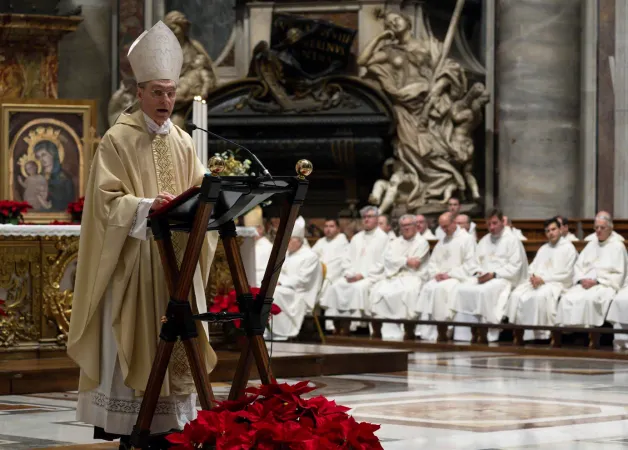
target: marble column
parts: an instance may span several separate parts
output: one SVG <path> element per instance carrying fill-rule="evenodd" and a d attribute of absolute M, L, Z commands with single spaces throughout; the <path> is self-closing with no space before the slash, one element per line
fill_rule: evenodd
<path fill-rule="evenodd" d="M 70 99 L 98 99 L 98 110 L 97 114 L 98 126 L 97 131 L 102 136 L 108 127 L 107 120 L 107 108 L 112 86 L 111 56 L 112 52 L 111 29 L 112 6 L 110 0 L 67 0 L 62 4 L 68 8 L 82 5 L 82 12 L 83 22 L 76 32 L 66 35 L 59 43 L 59 97 Z"/>
<path fill-rule="evenodd" d="M 511 218 L 546 218 L 560 213 L 572 217 L 578 213 L 580 198 L 578 189 L 580 134 L 580 64 L 581 0 L 499 0 L 497 7 L 496 65 L 495 76 L 497 102 L 498 142 L 498 203 Z"/>
<path fill-rule="evenodd" d="M 614 156 L 614 205 L 613 214 L 615 218 L 628 218 L 628 85 L 628 3 L 624 0 L 615 0 L 615 52 L 614 65 L 612 72 L 612 85 L 614 93 L 614 133 L 615 137 Z"/>

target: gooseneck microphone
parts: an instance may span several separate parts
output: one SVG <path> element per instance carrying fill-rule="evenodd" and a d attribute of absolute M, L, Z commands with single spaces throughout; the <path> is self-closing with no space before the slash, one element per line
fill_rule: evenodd
<path fill-rule="evenodd" d="M 197 129 L 215 137 L 226 142 L 230 143 L 243 150 L 247 152 L 247 153 L 251 158 L 259 167 L 263 175 L 273 179 L 270 173 L 252 151 L 245 147 L 239 144 L 221 136 L 205 129 L 199 127 L 192 122 L 186 122 L 186 127 L 190 132 Z"/>

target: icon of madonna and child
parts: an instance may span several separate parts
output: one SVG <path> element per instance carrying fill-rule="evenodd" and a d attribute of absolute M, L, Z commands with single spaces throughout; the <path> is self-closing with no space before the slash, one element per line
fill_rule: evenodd
<path fill-rule="evenodd" d="M 27 151 L 18 157 L 16 171 L 14 175 L 14 190 L 17 198 L 21 197 L 23 201 L 27 202 L 33 207 L 32 211 L 40 213 L 54 213 L 65 212 L 69 203 L 77 200 L 75 181 L 71 171 L 64 167 L 65 150 L 60 136 L 61 130 L 50 127 L 40 127 L 30 133 L 24 140 L 28 145 Z M 79 155 L 73 155 L 66 159 L 74 159 Z M 70 166 L 78 165 L 69 163 Z"/>

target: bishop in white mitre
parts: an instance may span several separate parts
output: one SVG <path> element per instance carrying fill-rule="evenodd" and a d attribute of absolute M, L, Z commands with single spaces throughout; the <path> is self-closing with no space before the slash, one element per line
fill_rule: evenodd
<path fill-rule="evenodd" d="M 574 281 L 575 285 L 562 296 L 558 306 L 557 319 L 557 324 L 591 327 L 601 326 L 605 321 L 610 304 L 618 290 L 622 287 L 625 280 L 627 261 L 626 249 L 623 242 L 616 239 L 611 238 L 613 224 L 609 215 L 598 215 L 594 223 L 597 239 L 593 240 L 583 249 L 576 262 L 574 272 Z M 618 317 L 614 314 L 614 320 Z"/>
<path fill-rule="evenodd" d="M 436 236 L 433 233 L 429 228 L 425 216 L 421 214 L 416 215 L 417 228 L 418 232 L 424 239 L 428 240 L 437 240 Z"/>
<path fill-rule="evenodd" d="M 443 230 L 445 237 L 437 243 L 431 255 L 427 269 L 428 282 L 424 285 L 417 300 L 414 313 L 424 320 L 437 320 L 441 321 L 450 320 L 453 315 L 451 304 L 454 293 L 459 283 L 471 277 L 478 269 L 475 254 L 476 241 L 466 230 L 456 225 L 452 213 L 446 212 L 439 217 L 439 227 Z M 418 329 L 422 340 L 433 341 L 438 340 L 437 326 L 432 325 L 420 325 Z M 440 340 L 445 340 L 443 335 Z"/>
<path fill-rule="evenodd" d="M 285 340 L 298 335 L 305 315 L 313 310 L 319 292 L 322 284 L 322 267 L 318 257 L 309 246 L 304 245 L 305 237 L 304 220 L 300 219 L 295 223 L 274 295 L 274 303 L 281 308 L 281 312 L 272 317 L 270 333 L 267 331 L 266 337 L 275 340 Z"/>
<path fill-rule="evenodd" d="M 326 315 L 331 315 L 328 311 L 333 311 L 335 316 L 356 317 L 361 317 L 368 298 L 370 287 L 382 278 L 384 271 L 383 257 L 389 242 L 389 236 L 377 226 L 378 214 L 378 208 L 371 206 L 366 206 L 360 211 L 363 221 L 363 230 L 353 236 L 343 262 L 344 273 L 342 277 L 330 285 L 320 300 L 320 305 L 327 310 Z M 335 321 L 334 325 L 337 333 L 342 334 L 349 334 L 349 321 Z"/>
<path fill-rule="evenodd" d="M 509 301 L 507 317 L 511 323 L 527 325 L 555 325 L 557 308 L 560 295 L 572 286 L 574 267 L 578 254 L 573 244 L 562 236 L 558 219 L 552 218 L 545 222 L 545 231 L 548 241 L 538 251 L 532 263 L 528 269 L 529 279 L 515 288 L 511 294 Z M 524 330 L 523 340 L 544 339 L 549 339 L 550 335 L 549 330 Z"/>
<path fill-rule="evenodd" d="M 252 286 L 257 287 L 261 287 L 262 282 L 270 257 L 273 245 L 267 237 L 266 237 L 264 228 L 262 208 L 258 206 L 254 208 L 243 217 L 244 221 L 244 226 L 249 227 L 255 227 L 257 234 L 255 238 L 254 252 L 255 256 L 255 280 L 250 280 Z"/>
<path fill-rule="evenodd" d="M 397 319 L 411 319 L 414 315 L 414 308 L 417 296 L 425 279 L 429 254 L 429 244 L 418 232 L 415 215 L 404 215 L 399 220 L 400 236 L 395 239 L 388 245 L 384 259 L 384 279 L 374 284 L 371 290 L 368 303 L 364 308 L 364 313 L 376 318 Z M 372 324 L 373 336 L 386 339 L 403 337 L 403 329 L 400 324 L 388 323 Z M 413 339 L 415 332 L 411 331 L 406 337 Z"/>
<path fill-rule="evenodd" d="M 461 322 L 500 323 L 506 314 L 508 301 L 511 290 L 525 279 L 527 271 L 527 258 L 521 241 L 504 225 L 503 216 L 500 210 L 494 210 L 489 213 L 487 221 L 489 233 L 479 241 L 476 252 L 479 268 L 475 277 L 459 285 L 452 303 L 452 309 L 456 314 L 453 321 Z M 485 329 L 477 336 L 478 342 L 497 341 L 499 334 L 499 329 L 492 329 L 486 338 Z M 454 334 L 454 340 L 471 340 L 469 330 L 461 327 L 455 327 Z"/>

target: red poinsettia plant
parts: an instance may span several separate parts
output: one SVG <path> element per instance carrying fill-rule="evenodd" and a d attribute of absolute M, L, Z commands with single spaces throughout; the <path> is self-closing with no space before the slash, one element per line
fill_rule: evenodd
<path fill-rule="evenodd" d="M 208 311 L 214 313 L 223 312 L 236 313 L 240 311 L 237 303 L 236 292 L 235 290 L 231 290 L 227 295 L 219 294 L 214 297 L 211 305 Z M 281 311 L 280 307 L 273 303 L 271 306 L 271 315 L 278 315 Z M 250 291 L 254 298 L 260 293 L 260 289 L 255 287 L 250 287 Z M 240 319 L 233 322 L 236 328 L 240 328 Z"/>
<path fill-rule="evenodd" d="M 85 198 L 81 197 L 78 201 L 74 202 L 70 202 L 67 207 L 66 211 L 71 215 L 73 223 L 79 223 L 81 222 L 84 206 L 84 202 Z"/>
<path fill-rule="evenodd" d="M 5 300 L 0 299 L 0 316 L 8 316 L 8 314 L 6 312 L 3 308 L 3 307 L 5 304 Z"/>
<path fill-rule="evenodd" d="M 383 449 L 375 433 L 381 426 L 363 422 L 358 422 L 346 413 L 349 409 L 321 396 L 305 399 L 300 396 L 317 389 L 309 385 L 309 381 L 303 381 L 294 385 L 284 384 L 271 384 L 247 388 L 243 397 L 234 401 L 218 402 L 218 406 L 208 411 L 199 411 L 197 418 L 185 426 L 182 432 L 168 435 L 167 440 L 173 445 L 172 450 L 212 449 L 219 450 L 245 450 L 249 449 L 266 450 L 372 450 Z"/>
<path fill-rule="evenodd" d="M 18 224 L 23 223 L 23 214 L 33 207 L 27 202 L 22 202 L 7 200 L 0 200 L 0 223 L 5 224 Z"/>

